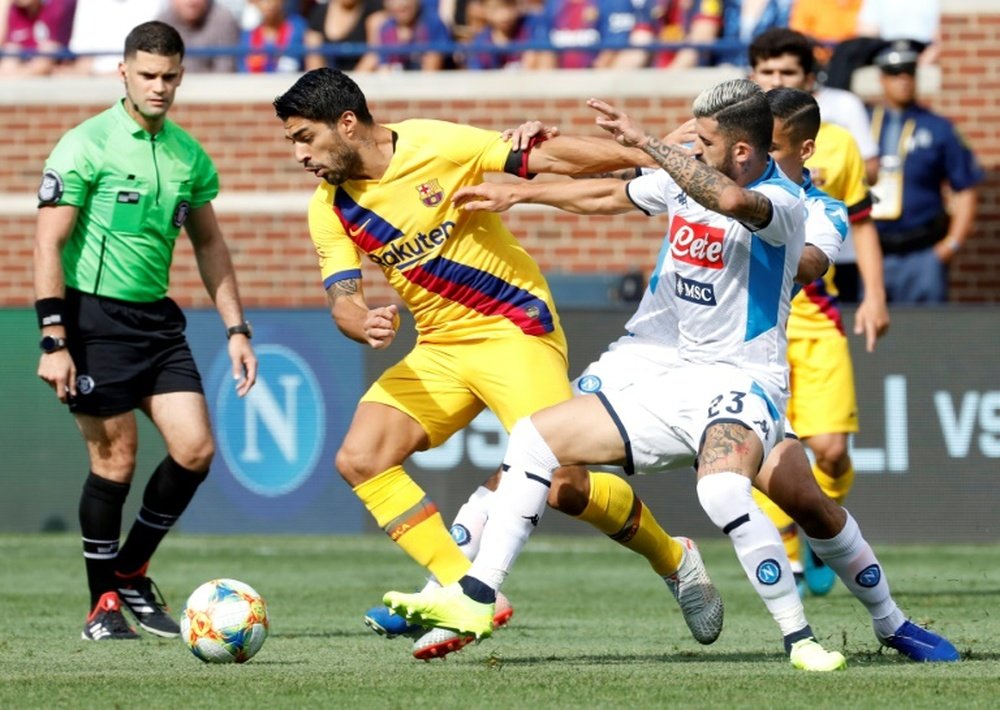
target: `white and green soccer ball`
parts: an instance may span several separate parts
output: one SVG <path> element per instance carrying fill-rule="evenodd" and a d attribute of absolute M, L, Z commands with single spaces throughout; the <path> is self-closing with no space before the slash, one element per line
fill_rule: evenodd
<path fill-rule="evenodd" d="M 250 585 L 233 579 L 216 579 L 205 583 L 196 588 L 189 597 L 181 618 L 181 638 L 195 656 L 207 663 L 243 663 L 252 658 L 261 648 L 268 634 L 268 615 L 265 601 Z"/>

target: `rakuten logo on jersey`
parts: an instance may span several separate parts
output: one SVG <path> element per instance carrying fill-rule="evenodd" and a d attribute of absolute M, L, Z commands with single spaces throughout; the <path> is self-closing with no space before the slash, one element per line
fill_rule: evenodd
<path fill-rule="evenodd" d="M 681 299 L 701 305 L 712 306 L 717 305 L 713 285 L 704 283 L 689 279 L 676 275 L 676 282 L 675 286 L 676 294 Z"/>
<path fill-rule="evenodd" d="M 674 259 L 705 268 L 720 269 L 724 268 L 723 257 L 723 248 L 724 230 L 697 223 L 691 223 L 679 216 L 675 216 L 672 221 L 670 231 L 671 254 Z"/>

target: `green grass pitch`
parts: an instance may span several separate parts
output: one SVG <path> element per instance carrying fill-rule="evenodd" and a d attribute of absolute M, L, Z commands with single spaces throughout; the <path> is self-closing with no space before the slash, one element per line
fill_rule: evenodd
<path fill-rule="evenodd" d="M 599 536 L 565 537 L 540 534 L 530 542 L 504 589 L 517 609 L 510 625 L 492 638 L 441 661 L 422 663 L 411 658 L 409 640 L 376 638 L 362 623 L 362 613 L 388 589 L 412 590 L 422 581 L 419 569 L 385 537 L 221 537 L 174 534 L 165 541 L 151 572 L 178 614 L 189 591 L 212 577 L 234 577 L 253 585 L 268 600 L 272 633 L 257 657 L 245 665 L 213 666 L 200 663 L 180 642 L 143 635 L 142 641 L 89 643 L 79 639 L 86 608 L 80 541 L 73 535 L 0 536 L 0 599 L 4 622 L 0 640 L 0 708 L 651 708 L 994 708 L 1000 706 L 1000 546 L 876 546 L 898 602 L 912 618 L 949 636 L 964 657 L 960 664 L 914 664 L 889 651 L 880 651 L 863 608 L 839 584 L 828 597 L 806 599 L 807 614 L 822 643 L 848 656 L 848 670 L 830 674 L 808 674 L 793 670 L 781 650 L 780 634 L 751 588 L 725 539 L 701 540 L 705 561 L 726 602 L 726 624 L 720 640 L 703 648 L 691 638 L 672 597 L 642 559 Z"/>

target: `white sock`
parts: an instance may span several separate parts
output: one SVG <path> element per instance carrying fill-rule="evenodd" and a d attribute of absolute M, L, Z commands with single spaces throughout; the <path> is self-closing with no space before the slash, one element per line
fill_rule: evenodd
<path fill-rule="evenodd" d="M 477 556 L 480 546 L 483 530 L 486 524 L 493 498 L 494 492 L 483 486 L 479 486 L 462 506 L 456 515 L 450 527 L 450 533 L 464 555 L 471 561 Z M 430 576 L 421 592 L 440 587 L 440 583 L 435 577 Z"/>
<path fill-rule="evenodd" d="M 496 590 L 500 588 L 514 562 L 545 511 L 553 471 L 560 465 L 557 459 L 530 419 L 524 418 L 516 423 L 512 430 L 504 460 L 504 468 L 500 483 L 494 494 L 488 519 L 484 528 L 479 551 L 468 574 Z"/>
<path fill-rule="evenodd" d="M 470 561 L 475 559 L 479 551 L 483 530 L 487 522 L 493 501 L 494 492 L 484 486 L 479 486 L 457 512 L 449 531 L 463 553 Z"/>
<path fill-rule="evenodd" d="M 871 615 L 876 633 L 882 639 L 893 634 L 906 619 L 891 596 L 889 586 L 879 562 L 869 545 L 864 538 L 856 521 L 848 511 L 846 522 L 842 530 L 831 539 L 823 540 L 807 537 L 810 547 L 829 567 L 835 571 L 848 589 L 866 608 Z"/>
<path fill-rule="evenodd" d="M 722 472 L 707 475 L 699 479 L 697 486 L 699 501 L 711 520 L 728 535 L 749 580 L 786 637 L 800 632 L 808 627 L 802 603 L 798 593 L 792 570 L 779 533 L 773 524 L 754 502 L 751 493 L 751 480 L 735 472 Z"/>

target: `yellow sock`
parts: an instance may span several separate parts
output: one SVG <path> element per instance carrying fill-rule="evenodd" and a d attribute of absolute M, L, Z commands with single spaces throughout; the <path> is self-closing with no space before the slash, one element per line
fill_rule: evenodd
<path fill-rule="evenodd" d="M 657 522 L 651 511 L 645 507 L 625 480 L 614 474 L 590 472 L 590 494 L 587 506 L 578 518 L 592 525 L 625 547 L 644 556 L 657 574 L 662 576 L 674 573 L 680 565 L 683 554 L 683 546 L 667 534 Z"/>
<path fill-rule="evenodd" d="M 839 504 L 843 503 L 853 485 L 855 477 L 855 472 L 852 462 L 846 471 L 842 476 L 835 478 L 822 471 L 818 466 L 814 464 L 812 470 L 815 478 L 821 489 L 826 495 L 834 500 Z"/>
<path fill-rule="evenodd" d="M 754 500 L 775 526 L 781 535 L 787 555 L 794 568 L 801 571 L 801 553 L 797 527 L 793 520 L 776 504 L 760 491 L 755 488 L 752 491 Z"/>
<path fill-rule="evenodd" d="M 400 466 L 394 466 L 354 488 L 356 494 L 373 516 L 380 527 L 412 558 L 431 572 L 442 585 L 450 584 L 461 578 L 470 568 L 470 562 L 463 554 L 449 533 L 435 505 Z"/>

